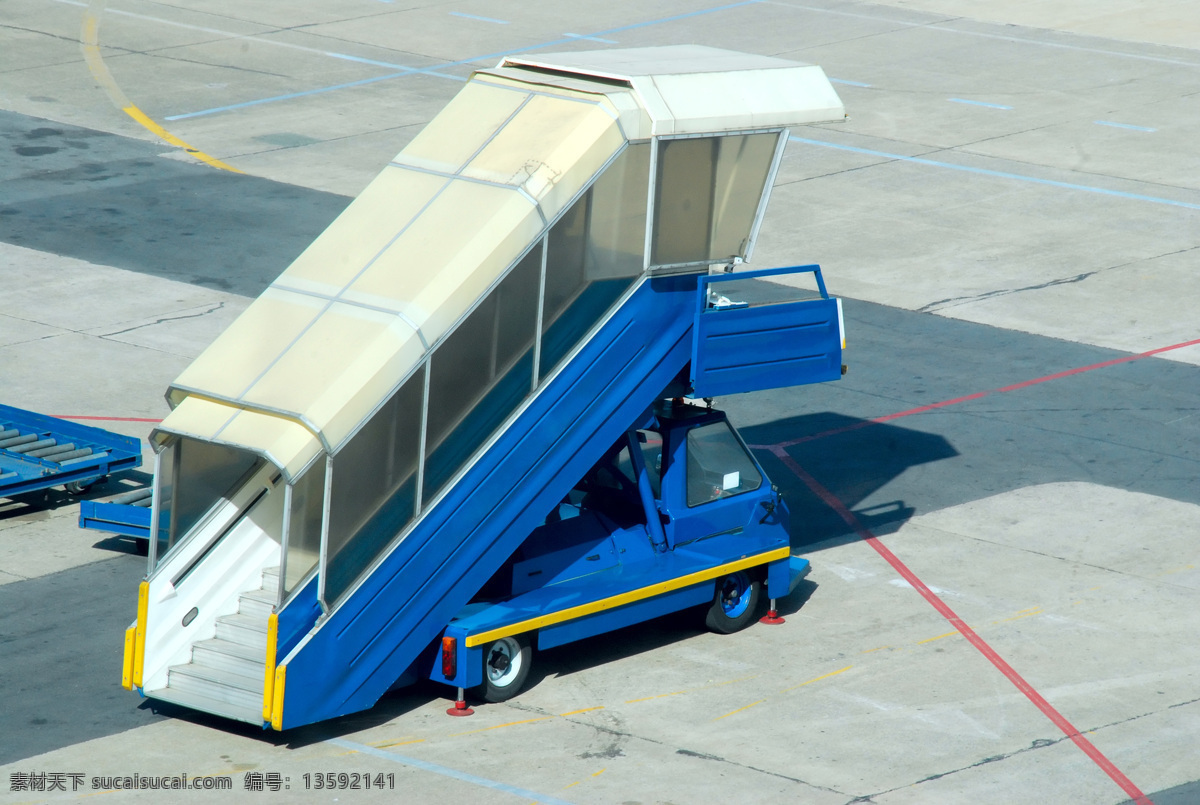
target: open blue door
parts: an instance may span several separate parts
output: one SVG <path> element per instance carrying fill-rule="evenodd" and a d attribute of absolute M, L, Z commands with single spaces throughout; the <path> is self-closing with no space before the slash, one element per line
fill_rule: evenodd
<path fill-rule="evenodd" d="M 835 380 L 841 376 L 844 341 L 840 299 L 828 297 L 819 266 L 811 265 L 743 272 L 701 277 L 699 283 L 690 378 L 694 396 L 699 398 Z M 813 273 L 820 297 L 780 302 L 742 287 L 745 281 L 782 275 Z"/>

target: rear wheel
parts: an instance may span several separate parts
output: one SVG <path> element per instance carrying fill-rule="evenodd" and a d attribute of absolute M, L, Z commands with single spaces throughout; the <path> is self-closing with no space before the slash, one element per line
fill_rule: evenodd
<path fill-rule="evenodd" d="M 502 637 L 488 645 L 484 652 L 484 681 L 481 687 L 482 698 L 489 702 L 501 702 L 510 699 L 520 691 L 528 676 L 532 658 L 532 650 L 526 637 L 522 636 Z"/>
<path fill-rule="evenodd" d="M 711 631 L 721 634 L 731 634 L 744 628 L 752 622 L 756 612 L 761 583 L 757 579 L 753 579 L 744 571 L 737 571 L 718 580 L 713 601 L 707 612 L 705 621 L 706 625 Z"/>
<path fill-rule="evenodd" d="M 103 477 L 99 477 L 80 481 L 75 481 L 64 484 L 64 488 L 70 495 L 78 495 L 82 494 L 99 482 L 106 479 Z"/>

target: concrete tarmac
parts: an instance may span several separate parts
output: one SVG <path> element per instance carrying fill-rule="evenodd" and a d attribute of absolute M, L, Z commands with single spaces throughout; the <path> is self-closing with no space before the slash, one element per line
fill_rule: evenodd
<path fill-rule="evenodd" d="M 1200 801 L 1200 614 L 1197 406 L 1200 390 L 1195 261 L 1200 245 L 1200 166 L 1194 146 L 1200 15 L 1189 3 L 1112 0 L 1093 4 L 903 0 L 875 2 L 417 3 L 357 0 L 309 5 L 8 0 L 0 23 L 0 401 L 53 414 L 106 417 L 105 427 L 143 437 L 166 410 L 164 388 L 454 94 L 470 71 L 507 53 L 695 42 L 818 62 L 834 80 L 851 116 L 844 124 L 795 129 L 752 266 L 821 262 L 831 292 L 846 297 L 849 375 L 836 383 L 721 400 L 791 505 L 794 545 L 815 570 L 782 609 L 788 623 L 718 638 L 682 615 L 539 655 L 526 693 L 462 720 L 445 717 L 445 690 L 423 685 L 388 696 L 369 712 L 279 735 L 140 700 L 118 687 L 121 633 L 132 617 L 144 560 L 130 542 L 75 528 L 76 502 L 60 490 L 0 504 L 0 802 L 165 801 L 162 792 L 116 790 L 123 775 L 181 776 L 232 791 L 186 790 L 169 800 L 497 802 L 941 802 L 1178 803 Z M 140 472 L 91 490 L 100 499 L 147 480 Z"/>

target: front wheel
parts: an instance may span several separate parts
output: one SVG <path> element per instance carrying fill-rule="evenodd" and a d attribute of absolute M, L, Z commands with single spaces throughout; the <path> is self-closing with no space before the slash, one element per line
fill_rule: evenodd
<path fill-rule="evenodd" d="M 484 665 L 484 681 L 480 689 L 483 700 L 494 703 L 505 701 L 513 697 L 520 691 L 528 676 L 532 658 L 532 650 L 525 636 L 499 638 L 486 647 L 483 657 Z"/>
<path fill-rule="evenodd" d="M 708 629 L 718 634 L 731 634 L 744 628 L 752 622 L 756 613 L 760 587 L 758 579 L 752 580 L 745 571 L 737 571 L 718 580 L 713 601 L 707 612 L 705 622 Z"/>

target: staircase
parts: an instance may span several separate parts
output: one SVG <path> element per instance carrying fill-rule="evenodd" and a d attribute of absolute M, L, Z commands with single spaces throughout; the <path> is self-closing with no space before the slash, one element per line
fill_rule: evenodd
<path fill-rule="evenodd" d="M 263 569 L 261 587 L 238 594 L 238 612 L 216 618 L 214 637 L 193 644 L 191 662 L 169 667 L 167 689 L 153 692 L 155 698 L 254 724 L 263 723 L 263 704 L 268 622 L 279 590 L 279 567 Z"/>

